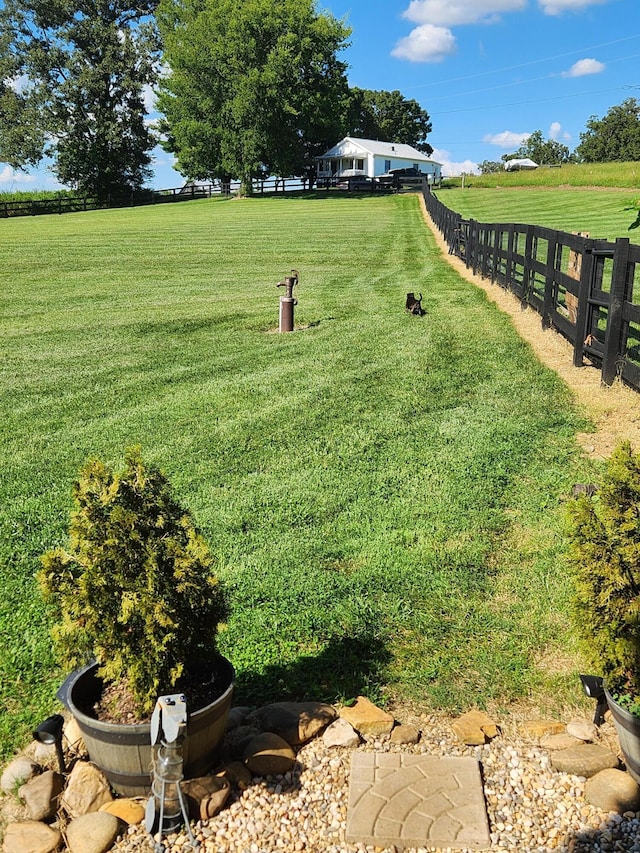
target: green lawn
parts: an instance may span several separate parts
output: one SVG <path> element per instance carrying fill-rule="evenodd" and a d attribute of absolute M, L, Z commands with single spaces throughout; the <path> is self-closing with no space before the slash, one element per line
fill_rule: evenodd
<path fill-rule="evenodd" d="M 640 240 L 640 236 L 637 231 L 629 231 L 629 226 L 635 219 L 636 211 L 627 210 L 637 197 L 631 191 L 602 188 L 582 189 L 578 187 L 535 188 L 519 187 L 444 189 L 437 192 L 437 196 L 447 207 L 458 212 L 465 218 L 472 218 L 481 222 L 510 222 L 540 225 L 559 230 L 587 232 L 592 238 L 614 240 L 619 237 L 625 237 L 636 243 Z"/>
<path fill-rule="evenodd" d="M 238 702 L 305 696 L 333 700 L 363 692 L 378 701 L 416 698 L 426 705 L 455 708 L 530 697 L 551 709 L 578 696 L 578 666 L 567 616 L 569 585 L 562 563 L 562 503 L 574 482 L 594 477 L 576 448 L 574 432 L 585 427 L 559 378 L 540 364 L 484 294 L 458 277 L 439 254 L 413 196 L 349 198 L 320 195 L 316 198 L 199 201 L 170 206 L 9 220 L 0 223 L 4 260 L 0 275 L 0 575 L 0 737 L 5 755 L 18 745 L 30 726 L 53 707 L 55 690 L 62 677 L 51 657 L 46 617 L 33 579 L 41 552 L 65 540 L 72 480 L 87 457 L 95 454 L 119 466 L 125 446 L 135 443 L 170 476 L 180 499 L 190 507 L 213 549 L 231 603 L 231 618 L 219 644 L 238 672 Z M 277 335 L 279 281 L 293 266 L 300 271 L 296 320 L 305 330 Z M 421 319 L 403 312 L 405 293 L 421 290 L 428 315 Z"/>

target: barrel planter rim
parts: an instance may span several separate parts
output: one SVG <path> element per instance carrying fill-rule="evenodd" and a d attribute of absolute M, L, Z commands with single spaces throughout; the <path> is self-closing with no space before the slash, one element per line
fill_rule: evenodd
<path fill-rule="evenodd" d="M 618 738 L 628 772 L 635 781 L 640 785 L 640 717 L 633 714 L 619 704 L 613 697 L 606 682 L 603 686 L 608 706 L 611 713 Z"/>
<path fill-rule="evenodd" d="M 119 750 L 140 748 L 151 755 L 151 722 L 115 723 L 97 719 L 81 710 L 74 695 L 84 686 L 88 694 L 91 690 L 91 683 L 100 681 L 97 671 L 100 665 L 94 661 L 86 666 L 71 673 L 58 691 L 58 697 L 76 720 L 85 739 L 90 760 L 103 771 L 114 789 L 120 793 L 130 796 L 137 795 L 130 788 L 140 789 L 137 794 L 150 787 L 150 770 L 138 775 L 120 774 L 114 767 L 107 767 L 91 753 L 91 748 L 96 749 L 96 742 L 110 745 Z M 192 775 L 201 775 L 208 770 L 206 757 L 189 754 L 189 744 L 194 744 L 194 736 L 213 724 L 220 730 L 219 736 L 208 744 L 210 753 L 214 753 L 218 747 L 225 729 L 220 720 L 221 716 L 225 724 L 235 684 L 235 674 L 233 666 L 227 658 L 218 654 L 213 658 L 222 681 L 221 692 L 214 700 L 188 713 L 187 732 L 184 744 L 185 756 L 185 770 L 187 764 L 198 771 Z"/>

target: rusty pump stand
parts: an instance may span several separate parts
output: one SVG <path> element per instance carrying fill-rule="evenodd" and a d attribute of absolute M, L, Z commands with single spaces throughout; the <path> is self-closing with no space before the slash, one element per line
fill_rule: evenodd
<path fill-rule="evenodd" d="M 287 276 L 275 286 L 285 288 L 285 295 L 280 297 L 279 329 L 280 333 L 293 331 L 294 327 L 294 307 L 297 303 L 297 299 L 293 298 L 293 287 L 299 282 L 299 272 L 293 268 L 291 276 Z"/>

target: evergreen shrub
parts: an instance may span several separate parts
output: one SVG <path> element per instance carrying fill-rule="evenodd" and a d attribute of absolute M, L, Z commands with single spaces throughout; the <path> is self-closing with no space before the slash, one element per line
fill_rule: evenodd
<path fill-rule="evenodd" d="M 591 495 L 581 494 L 569 505 L 570 562 L 574 570 L 576 583 L 575 606 L 576 625 L 582 638 L 584 647 L 592 662 L 604 676 L 606 685 L 615 699 L 633 713 L 640 715 L 640 454 L 633 453 L 628 441 L 617 447 L 608 461 L 601 487 Z"/>
<path fill-rule="evenodd" d="M 100 665 L 99 675 L 105 682 L 122 683 L 130 689 L 140 716 L 151 711 L 159 694 L 170 692 L 191 661 L 211 659 L 215 652 L 217 628 L 225 613 L 224 599 L 215 574 L 213 556 L 188 511 L 181 507 L 163 473 L 145 464 L 137 447 L 126 452 L 124 470 L 116 473 L 97 459 L 88 460 L 73 488 L 75 507 L 71 514 L 68 549 L 59 548 L 44 554 L 38 579 L 45 598 L 54 612 L 53 641 L 61 663 L 73 669 L 95 658 Z"/>

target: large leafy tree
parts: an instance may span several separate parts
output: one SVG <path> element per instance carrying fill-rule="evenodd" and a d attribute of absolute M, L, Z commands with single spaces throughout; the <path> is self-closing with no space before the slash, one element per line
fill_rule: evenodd
<path fill-rule="evenodd" d="M 396 142 L 410 145 L 430 156 L 434 149 L 426 140 L 432 129 L 429 115 L 416 100 L 405 98 L 398 90 L 390 91 L 381 91 L 352 88 L 350 98 L 349 135 L 387 142 Z"/>
<path fill-rule="evenodd" d="M 156 140 L 145 120 L 144 87 L 157 79 L 159 43 L 152 16 L 157 0 L 140 0 L 136 5 L 126 0 L 6 0 L 0 14 L 0 157 L 19 169 L 37 163 L 45 156 L 52 158 L 52 170 L 60 182 L 81 191 L 102 197 L 140 187 L 150 174 L 151 150 Z"/>
<path fill-rule="evenodd" d="M 628 98 L 620 104 L 612 107 L 603 118 L 591 117 L 586 123 L 587 130 L 580 136 L 581 141 L 575 152 L 583 162 L 640 161 L 640 103 L 634 98 Z"/>
<path fill-rule="evenodd" d="M 527 138 L 515 153 L 503 156 L 504 161 L 516 158 L 530 158 L 539 165 L 559 165 L 571 162 L 574 158 L 567 146 L 553 139 L 545 139 L 541 130 L 536 130 Z"/>
<path fill-rule="evenodd" d="M 346 65 L 337 58 L 351 31 L 327 12 L 317 12 L 314 0 L 161 0 L 157 17 L 164 44 L 164 61 L 169 70 L 163 79 L 157 105 L 165 117 L 160 126 L 165 135 L 164 147 L 176 154 L 178 171 L 191 178 L 204 179 L 237 177 L 249 191 L 251 179 L 266 174 L 299 175 L 311 169 L 313 157 L 322 153 L 343 133 L 348 90 L 345 74 Z"/>

